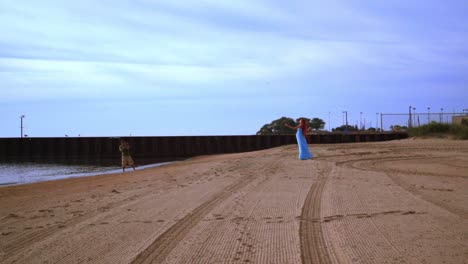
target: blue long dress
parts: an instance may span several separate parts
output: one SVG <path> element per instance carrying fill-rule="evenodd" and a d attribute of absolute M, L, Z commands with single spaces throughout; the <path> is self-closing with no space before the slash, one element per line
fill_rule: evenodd
<path fill-rule="evenodd" d="M 301 127 L 297 129 L 296 137 L 298 145 L 299 153 L 298 157 L 301 161 L 302 160 L 312 159 L 312 154 L 310 153 L 306 139 L 303 135 Z"/>

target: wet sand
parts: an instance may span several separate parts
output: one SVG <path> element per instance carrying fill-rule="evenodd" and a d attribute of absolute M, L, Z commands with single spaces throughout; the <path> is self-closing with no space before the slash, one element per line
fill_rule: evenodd
<path fill-rule="evenodd" d="M 197 157 L 190 160 L 133 172 L 61 180 L 17 186 L 0 187 L 0 263 L 271 263 L 468 263 L 468 141 L 456 141 L 444 139 L 407 139 L 400 141 L 309 146 L 316 159 L 304 161 L 297 160 L 297 147 L 293 145 L 255 152 Z"/>

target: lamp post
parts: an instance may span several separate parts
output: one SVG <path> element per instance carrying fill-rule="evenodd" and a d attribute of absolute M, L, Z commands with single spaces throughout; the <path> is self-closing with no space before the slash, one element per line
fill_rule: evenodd
<path fill-rule="evenodd" d="M 383 116 L 381 112 L 380 114 L 380 124 L 381 132 L 383 132 Z"/>
<path fill-rule="evenodd" d="M 375 128 L 376 126 L 376 132 L 378 129 L 378 114 L 380 113 L 376 113 L 376 124 Z"/>
<path fill-rule="evenodd" d="M 428 113 L 428 125 L 430 122 L 430 107 L 427 107 Z"/>
<path fill-rule="evenodd" d="M 411 113 L 412 106 L 409 106 L 409 112 L 408 127 L 411 128 L 412 126 L 412 111 Z"/>
<path fill-rule="evenodd" d="M 442 125 L 443 119 L 443 108 L 439 109 L 441 110 L 440 117 L 440 122 Z"/>
<path fill-rule="evenodd" d="M 23 138 L 23 120 L 25 117 L 25 115 L 21 115 L 20 118 L 20 124 L 21 134 L 21 138 Z"/>
<path fill-rule="evenodd" d="M 345 115 L 345 124 L 347 128 L 348 125 L 348 120 L 347 115 L 347 111 L 343 111 L 343 112 Z"/>
<path fill-rule="evenodd" d="M 360 126 L 359 130 L 362 130 L 363 127 L 362 122 L 362 116 L 363 112 L 360 112 Z"/>

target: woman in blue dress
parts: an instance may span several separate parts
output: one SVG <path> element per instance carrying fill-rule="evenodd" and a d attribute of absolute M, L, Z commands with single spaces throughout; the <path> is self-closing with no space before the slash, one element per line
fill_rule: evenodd
<path fill-rule="evenodd" d="M 286 124 L 284 125 L 292 129 L 297 129 L 296 136 L 299 152 L 298 159 L 303 160 L 312 159 L 312 155 L 309 150 L 306 138 L 307 130 L 308 130 L 306 122 L 304 119 L 300 119 L 299 124 L 300 125 L 294 126 L 296 127 L 288 125 L 290 124 Z"/>

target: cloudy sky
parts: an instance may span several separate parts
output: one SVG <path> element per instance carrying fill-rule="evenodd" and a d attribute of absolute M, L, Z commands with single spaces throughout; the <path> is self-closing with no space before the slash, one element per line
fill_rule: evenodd
<path fill-rule="evenodd" d="M 377 113 L 406 113 L 410 105 L 423 112 L 440 110 L 460 112 L 468 106 L 468 2 L 464 0 L 415 0 L 411 1 L 331 0 L 324 1 L 302 0 L 239 0 L 233 1 L 211 0 L 156 1 L 144 0 L 108 0 L 52 1 L 0 0 L 0 137 L 18 137 L 20 130 L 20 115 L 24 114 L 25 133 L 31 136 L 105 136 L 232 135 L 255 134 L 262 125 L 280 117 L 318 117 L 327 122 L 326 128 L 340 126 L 343 120 L 342 111 L 348 111 L 349 123 L 354 124 L 364 118 L 367 126 L 375 126 Z"/>

